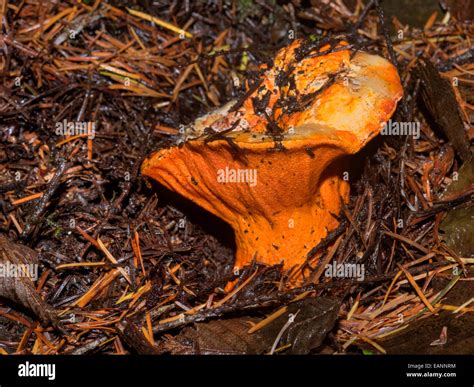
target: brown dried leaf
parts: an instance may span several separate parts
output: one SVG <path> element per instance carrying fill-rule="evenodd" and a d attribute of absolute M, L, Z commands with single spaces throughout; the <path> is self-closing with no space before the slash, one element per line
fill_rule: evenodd
<path fill-rule="evenodd" d="M 276 338 L 278 334 L 288 322 L 290 315 L 294 316 L 294 320 L 282 334 L 278 347 L 291 344 L 290 354 L 306 354 L 320 346 L 327 335 L 332 329 L 338 316 L 340 306 L 340 302 L 334 299 L 326 297 L 311 297 L 289 305 L 287 311 L 279 317 L 271 324 L 262 330 L 262 334 L 266 335 L 270 335 Z"/>
<path fill-rule="evenodd" d="M 224 320 L 215 320 L 203 323 L 197 323 L 192 327 L 186 328 L 178 335 L 173 338 L 172 353 L 201 354 L 260 354 L 269 353 L 276 341 L 277 348 L 291 344 L 290 353 L 297 354 L 305 354 L 320 346 L 330 330 L 332 329 L 337 318 L 340 304 L 338 301 L 325 297 L 309 298 L 288 305 L 286 311 L 273 321 L 254 333 L 248 334 L 251 323 L 257 323 L 259 319 L 248 317 L 242 317 Z M 294 321 L 289 324 L 290 315 L 294 315 Z M 188 348 L 182 352 L 184 347 Z"/>
<path fill-rule="evenodd" d="M 272 344 L 272 338 L 259 333 L 249 334 L 248 331 L 251 326 L 250 322 L 256 322 L 255 318 L 246 317 L 223 320 L 215 320 L 203 323 L 196 323 L 193 327 L 185 328 L 179 336 L 179 341 L 183 343 L 188 342 L 192 342 L 193 353 L 200 354 L 261 354 L 269 351 Z"/>
<path fill-rule="evenodd" d="M 0 234 L 0 297 L 5 298 L 30 310 L 45 324 L 56 324 L 57 320 L 57 315 L 54 309 L 41 298 L 35 288 L 32 276 L 37 273 L 38 261 L 37 253 L 33 250 L 26 246 L 12 242 L 3 235 Z"/>
<path fill-rule="evenodd" d="M 471 205 L 463 206 L 450 210 L 440 225 L 440 230 L 444 233 L 444 237 L 448 246 L 452 249 L 459 255 L 463 257 L 470 257 L 474 256 L 474 207 L 471 200 Z M 470 161 L 462 165 L 458 172 L 458 179 L 451 184 L 447 189 L 445 195 L 451 195 L 457 192 L 461 192 L 474 184 L 474 158 Z"/>
<path fill-rule="evenodd" d="M 418 67 L 418 72 L 422 82 L 422 94 L 423 100 L 430 113 L 452 144 L 463 161 L 466 162 L 470 160 L 472 156 L 467 138 L 467 134 L 464 128 L 461 112 L 452 87 L 449 81 L 442 78 L 440 74 L 430 61 L 424 60 L 420 60 Z"/>

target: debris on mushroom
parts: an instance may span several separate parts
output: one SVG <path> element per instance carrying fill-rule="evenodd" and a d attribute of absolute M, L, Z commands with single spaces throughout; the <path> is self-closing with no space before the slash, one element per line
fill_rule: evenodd
<path fill-rule="evenodd" d="M 186 130 L 184 143 L 156 152 L 142 164 L 142 173 L 156 180 L 167 188 L 184 196 L 230 224 L 234 228 L 237 248 L 235 266 L 238 270 L 253 260 L 268 264 L 283 263 L 284 270 L 302 265 L 307 258 L 308 252 L 339 225 L 338 216 L 343 202 L 347 202 L 349 197 L 349 184 L 344 178 L 343 156 L 355 153 L 382 130 L 384 123 L 391 117 L 403 93 L 397 69 L 384 58 L 359 51 L 353 51 L 347 43 L 323 44 L 298 40 L 278 52 L 271 67 L 267 68 L 256 84 L 250 87 L 245 99 L 231 102 L 219 109 L 197 120 Z"/>

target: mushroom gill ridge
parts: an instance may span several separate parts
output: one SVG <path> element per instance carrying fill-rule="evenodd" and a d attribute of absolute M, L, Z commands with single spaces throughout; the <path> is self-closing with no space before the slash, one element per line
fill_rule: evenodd
<path fill-rule="evenodd" d="M 256 88 L 241 101 L 232 101 L 221 108 L 197 119 L 186 131 L 182 145 L 160 150 L 143 162 L 142 173 L 199 205 L 229 223 L 234 228 L 237 247 L 235 265 L 239 269 L 255 259 L 260 262 L 270 264 L 283 263 L 284 270 L 303 265 L 310 250 L 339 225 L 338 217 L 342 204 L 349 200 L 349 183 L 344 177 L 344 156 L 355 153 L 381 131 L 383 125 L 393 113 L 402 94 L 402 88 L 396 68 L 383 58 L 360 51 L 352 52 L 344 41 L 332 46 L 317 47 L 314 52 L 299 40 L 278 51 L 272 67 L 265 68 Z"/>

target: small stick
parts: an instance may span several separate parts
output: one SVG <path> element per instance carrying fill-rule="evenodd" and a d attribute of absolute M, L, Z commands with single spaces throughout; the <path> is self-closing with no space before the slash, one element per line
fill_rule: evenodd
<path fill-rule="evenodd" d="M 48 203 L 53 196 L 59 186 L 61 178 L 67 168 L 68 164 L 65 159 L 60 159 L 59 165 L 55 174 L 50 181 L 46 190 L 43 195 L 39 200 L 38 205 L 34 209 L 21 235 L 21 238 L 27 238 L 31 233 L 35 225 L 39 224 L 42 220 L 40 219 L 46 210 Z"/>
<path fill-rule="evenodd" d="M 34 194 L 21 198 L 17 199 L 12 201 L 12 205 L 16 206 L 32 200 L 38 199 L 38 198 L 42 197 L 43 193 L 41 192 L 39 193 Z"/>
<path fill-rule="evenodd" d="M 421 245 L 416 242 L 415 242 L 404 236 L 388 231 L 386 231 L 382 232 L 386 235 L 398 240 L 406 243 L 416 248 L 427 255 L 430 251 L 428 249 Z"/>
<path fill-rule="evenodd" d="M 251 334 L 259 330 L 282 315 L 287 311 L 287 306 L 284 306 L 276 311 L 253 326 L 249 329 L 247 333 Z"/>
<path fill-rule="evenodd" d="M 148 21 L 150 21 L 164 28 L 172 31 L 178 34 L 182 34 L 188 38 L 192 38 L 193 36 L 192 34 L 172 24 L 162 20 L 158 18 L 145 13 L 128 8 L 127 7 L 127 11 L 132 15 Z"/>
<path fill-rule="evenodd" d="M 411 274 L 402 266 L 398 265 L 405 275 L 410 283 L 413 287 L 420 298 L 432 313 L 436 312 L 434 308 L 431 304 L 417 284 L 415 280 Z"/>
<path fill-rule="evenodd" d="M 278 344 L 282 337 L 284 333 L 295 320 L 296 317 L 300 311 L 299 309 L 295 314 L 290 314 L 288 320 L 282 328 L 278 334 L 272 347 L 269 355 L 273 355 L 276 349 Z"/>

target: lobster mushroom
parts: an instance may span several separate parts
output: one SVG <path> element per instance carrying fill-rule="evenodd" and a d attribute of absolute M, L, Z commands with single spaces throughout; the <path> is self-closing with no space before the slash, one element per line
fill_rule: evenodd
<path fill-rule="evenodd" d="M 272 66 L 264 69 L 257 83 L 250 87 L 244 99 L 230 103 L 198 119 L 185 130 L 185 139 L 182 144 L 157 151 L 142 163 L 142 174 L 150 177 L 169 189 L 187 198 L 230 224 L 235 232 L 236 246 L 235 268 L 239 269 L 254 260 L 267 264 L 283 264 L 283 269 L 302 267 L 311 249 L 339 225 L 338 217 L 343 203 L 349 200 L 349 184 L 344 178 L 343 159 L 357 152 L 382 130 L 384 124 L 390 118 L 403 94 L 403 89 L 396 68 L 384 58 L 359 51 L 353 52 L 345 41 L 320 45 L 297 40 L 277 53 Z"/>

